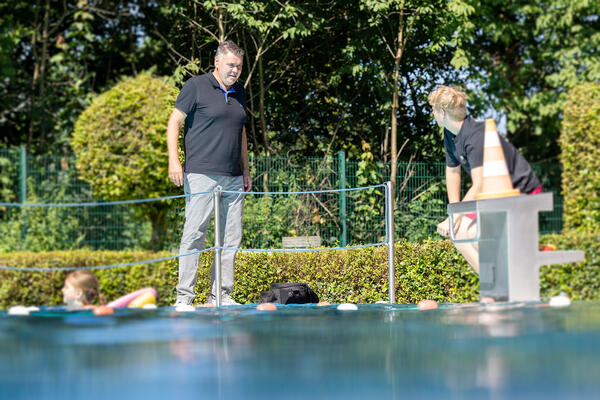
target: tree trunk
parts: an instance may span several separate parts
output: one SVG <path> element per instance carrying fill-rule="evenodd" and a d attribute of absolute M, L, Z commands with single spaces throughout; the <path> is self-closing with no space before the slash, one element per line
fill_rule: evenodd
<path fill-rule="evenodd" d="M 46 100 L 45 91 L 45 87 L 46 71 L 48 56 L 48 50 L 49 32 L 48 34 L 50 15 L 49 17 L 50 9 L 50 0 L 47 0 L 45 7 L 43 27 L 42 34 L 42 56 L 40 72 L 39 87 L 39 99 L 41 108 L 45 108 L 44 104 Z M 40 140 L 39 144 L 40 148 L 44 148 L 45 144 L 46 134 L 46 129 L 41 129 L 40 136 Z"/>
<path fill-rule="evenodd" d="M 39 11 L 41 7 L 40 1 L 38 0 L 35 7 L 33 27 L 36 27 L 32 30 L 31 43 L 32 59 L 34 64 L 33 67 L 33 72 L 31 84 L 31 99 L 29 107 L 29 126 L 27 142 L 27 148 L 30 149 L 32 145 L 34 128 L 33 116 L 35 112 L 35 107 L 37 103 L 37 84 L 40 73 L 40 67 L 37 43 L 38 39 L 38 30 L 37 32 L 38 23 Z"/>
<path fill-rule="evenodd" d="M 197 29 L 192 29 L 191 51 L 191 55 L 190 59 L 193 61 L 194 60 L 196 56 L 197 36 Z M 195 3 L 194 1 L 193 8 L 193 20 L 196 21 L 198 20 L 197 5 L 196 1 Z"/>
<path fill-rule="evenodd" d="M 265 154 L 268 159 L 271 155 L 268 136 L 266 120 L 265 115 L 265 97 L 264 80 L 264 76 L 263 63 L 262 56 L 259 56 L 258 64 L 259 70 L 259 110 L 261 130 L 263 137 L 263 141 L 265 150 Z M 263 183 L 263 192 L 269 192 L 268 182 L 269 178 L 268 169 L 265 171 Z"/>
<path fill-rule="evenodd" d="M 389 131 L 386 126 L 385 128 L 384 126 L 383 139 L 382 144 L 380 150 L 381 156 L 384 162 L 388 162 L 388 149 L 389 135 Z"/>
<path fill-rule="evenodd" d="M 151 220 L 152 228 L 152 240 L 150 244 L 150 249 L 157 251 L 161 250 L 165 250 L 165 245 L 167 242 L 167 210 L 154 210 L 148 214 Z"/>
<path fill-rule="evenodd" d="M 401 5 L 401 8 L 399 16 L 399 22 L 394 59 L 393 84 L 393 98 L 391 116 L 390 152 L 391 166 L 390 180 L 392 184 L 393 195 L 391 196 L 392 200 L 392 209 L 395 210 L 395 194 L 397 174 L 397 157 L 398 159 L 397 141 L 398 121 L 397 114 L 399 106 L 399 95 L 398 91 L 399 81 L 399 69 L 403 51 L 403 33 L 404 21 L 403 17 L 404 5 L 404 0 Z"/>
<path fill-rule="evenodd" d="M 250 105 L 249 109 L 251 111 L 249 116 L 250 124 L 250 135 L 247 136 L 251 137 L 254 147 L 254 148 L 258 153 L 259 145 L 256 133 L 256 122 L 254 110 L 255 110 L 254 104 L 254 100 L 253 87 L 250 81 L 247 81 L 245 85 L 247 89 L 248 93 L 248 97 Z M 242 35 L 242 41 L 246 59 L 249 60 L 249 55 L 245 31 Z"/>
<path fill-rule="evenodd" d="M 219 43 L 220 43 L 224 42 L 226 38 L 225 32 L 225 28 L 224 15 L 225 11 L 222 7 L 218 9 L 218 20 L 217 20 L 219 32 Z"/>

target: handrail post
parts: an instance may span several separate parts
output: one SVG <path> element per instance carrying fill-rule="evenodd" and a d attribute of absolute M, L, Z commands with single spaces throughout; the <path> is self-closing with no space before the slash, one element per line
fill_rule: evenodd
<path fill-rule="evenodd" d="M 222 285 L 221 280 L 221 251 L 222 251 L 220 219 L 220 200 L 222 187 L 218 185 L 213 193 L 214 211 L 214 221 L 215 251 L 214 255 L 215 259 L 215 292 L 216 307 L 221 307 L 221 289 Z"/>
<path fill-rule="evenodd" d="M 385 182 L 385 191 L 386 197 L 385 201 L 386 207 L 386 225 L 387 231 L 386 233 L 388 245 L 388 258 L 389 280 L 389 303 L 395 303 L 395 283 L 394 252 L 394 226 L 393 203 L 393 196 L 392 181 Z"/>

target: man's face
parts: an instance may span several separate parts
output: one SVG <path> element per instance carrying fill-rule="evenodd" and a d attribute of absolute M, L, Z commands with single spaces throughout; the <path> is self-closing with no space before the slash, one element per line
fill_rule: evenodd
<path fill-rule="evenodd" d="M 233 54 L 228 52 L 224 55 L 219 56 L 215 57 L 215 71 L 218 75 L 221 81 L 225 86 L 230 87 L 236 82 L 240 75 L 242 70 L 242 63 L 243 61 L 241 57 L 238 57 Z"/>
<path fill-rule="evenodd" d="M 444 127 L 445 110 L 442 109 L 437 107 L 433 107 L 432 109 L 432 113 L 439 127 Z"/>

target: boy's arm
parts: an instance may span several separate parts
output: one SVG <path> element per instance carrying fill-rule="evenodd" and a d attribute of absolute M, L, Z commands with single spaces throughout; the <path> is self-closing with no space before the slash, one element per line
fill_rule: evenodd
<path fill-rule="evenodd" d="M 478 167 L 471 170 L 472 185 L 465 195 L 462 201 L 466 201 L 475 200 L 477 194 L 481 192 L 483 183 L 483 167 Z M 460 186 L 460 181 L 458 185 Z M 459 191 L 460 193 L 460 187 Z"/>
<path fill-rule="evenodd" d="M 460 165 L 456 167 L 452 167 L 446 166 L 445 175 L 446 173 L 446 184 L 449 202 L 450 203 L 459 202 L 460 200 L 461 167 Z M 450 235 L 449 228 L 449 218 L 447 218 L 437 225 L 437 232 L 441 235 L 446 237 Z M 457 231 L 460 224 L 461 215 L 457 218 L 454 218 L 454 230 Z"/>
<path fill-rule="evenodd" d="M 460 165 L 456 167 L 450 167 L 446 166 L 446 172 L 445 170 L 446 180 L 446 184 L 449 203 L 454 203 L 460 201 L 460 196 L 461 174 L 461 169 Z"/>

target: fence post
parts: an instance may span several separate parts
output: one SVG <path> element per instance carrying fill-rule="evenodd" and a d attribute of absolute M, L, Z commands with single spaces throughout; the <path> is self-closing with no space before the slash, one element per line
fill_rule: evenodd
<path fill-rule="evenodd" d="M 392 182 L 389 181 L 385 183 L 385 191 L 386 197 L 385 201 L 386 207 L 386 233 L 388 245 L 388 251 L 389 297 L 389 303 L 395 303 L 395 281 L 394 250 L 394 218 L 393 201 L 394 195 L 392 190 L 393 188 Z"/>
<path fill-rule="evenodd" d="M 340 247 L 345 247 L 347 243 L 347 221 L 346 198 L 346 191 L 339 191 L 339 216 L 341 224 Z M 342 190 L 346 188 L 346 168 L 345 151 L 341 149 L 338 153 L 338 165 L 339 189 Z"/>
<path fill-rule="evenodd" d="M 20 174 L 19 178 L 20 188 L 20 201 L 23 205 L 27 200 L 27 155 L 26 148 L 23 144 L 20 147 Z M 21 229 L 22 249 L 25 249 L 28 226 L 27 214 L 23 214 L 23 224 Z"/>
<path fill-rule="evenodd" d="M 21 144 L 20 149 L 20 202 L 25 203 L 27 199 L 27 183 L 26 185 L 27 177 L 27 154 L 25 146 Z"/>

